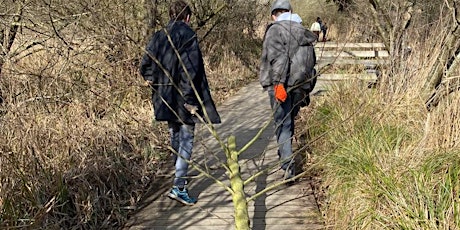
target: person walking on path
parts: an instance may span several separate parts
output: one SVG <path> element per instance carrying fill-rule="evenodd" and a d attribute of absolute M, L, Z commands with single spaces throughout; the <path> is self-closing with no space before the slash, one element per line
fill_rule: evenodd
<path fill-rule="evenodd" d="M 156 121 L 167 121 L 170 134 L 171 147 L 175 152 L 174 156 L 175 162 L 175 176 L 172 187 L 167 196 L 186 205 L 193 205 L 198 201 L 190 196 L 186 188 L 187 180 L 187 173 L 193 148 L 195 124 L 203 120 L 208 123 L 221 123 L 220 117 L 212 100 L 206 75 L 202 55 L 196 34 L 189 25 L 192 12 L 190 7 L 184 0 L 179 0 L 171 3 L 169 11 L 170 20 L 167 26 L 154 34 L 148 44 L 140 65 L 140 73 L 152 89 L 152 101 Z"/>
<path fill-rule="evenodd" d="M 287 0 L 277 0 L 272 4 L 271 11 L 272 19 L 275 21 L 267 27 L 264 37 L 259 80 L 261 85 L 268 93 L 270 99 L 270 103 L 273 113 L 281 167 L 285 171 L 283 179 L 289 179 L 295 176 L 294 162 L 292 148 L 292 140 L 294 133 L 294 119 L 298 113 L 301 106 L 305 106 L 309 104 L 309 94 L 313 89 L 315 82 L 314 66 L 316 61 L 313 44 L 312 44 L 318 37 L 300 24 L 298 15 L 292 14 L 291 3 Z"/>
<path fill-rule="evenodd" d="M 321 30 L 321 20 L 318 16 L 317 19 L 314 23 L 313 22 L 310 29 L 317 37 L 317 41 L 319 41 L 320 34 Z"/>
<path fill-rule="evenodd" d="M 327 32 L 328 28 L 326 22 L 323 22 L 321 26 L 322 37 L 322 41 L 325 42 L 327 41 Z"/>

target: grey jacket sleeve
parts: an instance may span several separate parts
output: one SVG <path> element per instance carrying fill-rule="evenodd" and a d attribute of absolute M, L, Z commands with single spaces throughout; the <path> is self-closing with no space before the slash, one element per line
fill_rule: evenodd
<path fill-rule="evenodd" d="M 260 60 L 259 81 L 262 87 L 265 88 L 272 85 L 272 81 L 270 71 L 270 64 L 267 57 L 266 41 L 264 40 L 263 46 L 261 59 Z"/>
<path fill-rule="evenodd" d="M 280 26 L 274 24 L 267 32 L 264 44 L 266 51 L 267 62 L 271 65 L 272 77 L 272 84 L 285 83 L 287 79 L 289 64 L 288 50 L 289 48 L 287 44 L 283 35 L 280 30 Z"/>

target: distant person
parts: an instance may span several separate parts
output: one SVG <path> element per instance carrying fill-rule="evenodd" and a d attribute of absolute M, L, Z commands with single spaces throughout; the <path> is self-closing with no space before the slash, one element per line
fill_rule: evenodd
<path fill-rule="evenodd" d="M 327 41 L 327 32 L 328 28 L 326 22 L 323 22 L 321 27 L 322 37 L 322 41 L 325 42 Z"/>
<path fill-rule="evenodd" d="M 315 81 L 314 67 L 316 60 L 313 43 L 317 38 L 312 32 L 302 26 L 299 22 L 300 16 L 291 13 L 291 3 L 287 0 L 276 0 L 271 7 L 271 15 L 274 22 L 267 27 L 264 37 L 262 55 L 261 57 L 259 81 L 264 90 L 268 92 L 271 107 L 273 112 L 278 148 L 278 155 L 280 159 L 280 165 L 284 172 L 284 179 L 290 179 L 296 175 L 292 148 L 292 141 L 294 133 L 294 120 L 299 111 L 301 106 L 305 106 L 309 104 L 309 94 L 314 87 Z"/>
<path fill-rule="evenodd" d="M 319 17 L 318 16 L 316 20 L 320 25 L 321 27 L 323 23 L 321 18 Z"/>
<path fill-rule="evenodd" d="M 169 198 L 174 199 L 186 205 L 193 205 L 198 201 L 190 196 L 186 188 L 188 169 L 193 147 L 195 122 L 198 122 L 197 116 L 203 116 L 205 109 L 207 116 L 203 118 L 209 123 L 220 123 L 220 117 L 211 96 L 205 72 L 203 60 L 196 34 L 189 25 L 192 12 L 188 4 L 182 0 L 171 2 L 169 12 L 170 20 L 167 26 L 154 34 L 146 48 L 146 52 L 141 62 L 140 73 L 152 88 L 152 100 L 156 121 L 167 121 L 169 127 L 171 146 L 174 151 L 175 167 L 175 176 L 171 190 L 168 194 Z"/>
<path fill-rule="evenodd" d="M 317 39 L 315 40 L 319 41 L 319 39 L 321 31 L 321 20 L 318 16 L 317 19 L 314 23 L 313 22 L 310 29 L 317 37 Z"/>

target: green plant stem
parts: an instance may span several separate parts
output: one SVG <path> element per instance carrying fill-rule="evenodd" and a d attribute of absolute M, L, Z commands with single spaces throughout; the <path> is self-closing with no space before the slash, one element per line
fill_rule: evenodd
<path fill-rule="evenodd" d="M 249 226 L 250 224 L 249 220 L 248 207 L 244 191 L 244 184 L 241 176 L 240 167 L 238 163 L 238 152 L 236 149 L 236 140 L 235 136 L 230 136 L 228 139 L 228 148 L 226 149 L 227 161 L 228 165 L 230 169 L 230 179 L 231 187 L 234 192 L 232 198 L 234 206 L 235 216 L 235 226 L 237 230 L 249 230 Z"/>

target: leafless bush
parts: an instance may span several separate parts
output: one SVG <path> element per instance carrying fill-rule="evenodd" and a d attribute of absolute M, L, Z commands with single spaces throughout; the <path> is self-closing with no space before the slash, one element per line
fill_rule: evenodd
<path fill-rule="evenodd" d="M 155 176 L 157 164 L 162 154 L 154 149 L 163 144 L 161 128 L 150 128 L 150 107 L 147 94 L 136 77 L 137 68 L 133 63 L 140 53 L 135 43 L 120 43 L 111 48 L 111 38 L 120 37 L 127 41 L 122 25 L 114 25 L 99 12 L 109 6 L 62 2 L 53 6 L 41 1 L 31 2 L 17 2 L 13 5 L 21 9 L 20 31 L 15 35 L 9 50 L 4 46 L 1 90 L 4 98 L 2 106 L 0 151 L 1 155 L 1 204 L 2 227 L 20 226 L 38 228 L 61 228 L 67 226 L 79 226 L 86 228 L 118 226 L 123 220 L 124 207 L 134 204 L 141 197 L 146 186 Z M 123 56 L 112 58 L 121 51 Z M 12 25 L 6 21 L 3 25 Z M 100 20 L 100 25 L 93 23 Z"/>
<path fill-rule="evenodd" d="M 33 0 L 13 1 L 7 0 L 0 5 L 0 21 L 0 90 L 3 101 L 0 105 L 0 214 L 0 227 L 20 227 L 54 229 L 72 227 L 79 228 L 115 228 L 122 225 L 126 218 L 126 214 L 143 196 L 148 185 L 154 181 L 160 165 L 169 154 L 165 147 L 167 143 L 165 126 L 152 122 L 149 88 L 143 86 L 142 78 L 137 73 L 139 59 L 151 33 L 167 23 L 167 1 L 68 1 L 64 0 L 52 1 Z M 237 71 L 222 64 L 229 60 L 234 64 L 249 63 L 255 54 L 254 41 L 258 41 L 251 33 L 257 25 L 257 11 L 245 1 L 232 1 L 233 5 L 225 5 L 231 1 L 192 1 L 196 12 L 195 24 L 203 45 L 211 53 L 212 44 L 229 44 L 218 65 L 220 69 L 210 70 L 210 81 L 213 87 L 223 81 L 232 82 L 226 90 L 236 87 L 241 79 L 248 80 L 242 75 L 249 74 L 247 70 Z M 243 17 L 248 24 L 238 23 L 228 23 L 233 17 Z M 207 55 L 206 60 L 215 64 L 211 59 Z M 242 47 L 250 47 L 244 50 L 238 50 Z M 212 92 L 218 94 L 223 91 Z"/>

